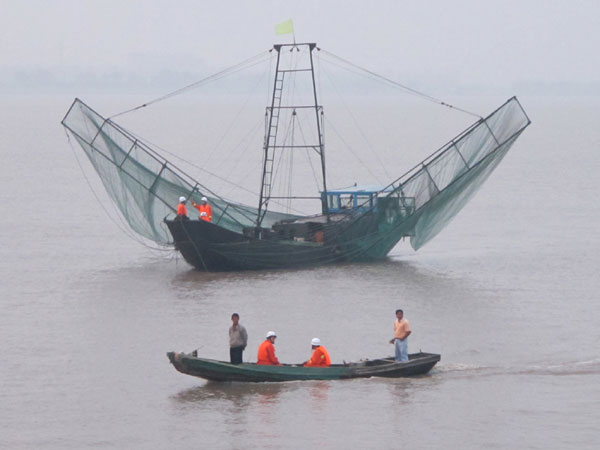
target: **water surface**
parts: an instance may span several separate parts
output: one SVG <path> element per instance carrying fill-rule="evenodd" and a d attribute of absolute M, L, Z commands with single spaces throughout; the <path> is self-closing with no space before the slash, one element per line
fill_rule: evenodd
<path fill-rule="evenodd" d="M 82 154 L 73 153 L 59 123 L 72 98 L 5 97 L 0 114 L 2 223 L 0 232 L 2 284 L 0 328 L 4 359 L 1 368 L 0 447 L 60 449 L 105 448 L 324 448 L 594 449 L 600 445 L 597 425 L 600 421 L 600 329 L 594 319 L 600 315 L 598 269 L 600 262 L 598 175 L 600 168 L 600 102 L 580 99 L 521 99 L 534 122 L 468 207 L 433 241 L 416 254 L 405 241 L 398 245 L 387 260 L 373 264 L 345 264 L 315 269 L 216 274 L 195 272 L 174 252 L 151 249 L 129 236 Z M 429 376 L 412 379 L 378 379 L 255 384 L 212 383 L 179 374 L 169 365 L 165 352 L 197 349 L 204 357 L 228 359 L 227 332 L 232 311 L 238 312 L 251 337 L 245 359 L 254 361 L 256 349 L 268 329 L 278 331 L 277 354 L 281 361 L 298 362 L 310 356 L 310 338 L 320 336 L 335 362 L 390 355 L 394 309 L 402 307 L 413 328 L 409 349 L 442 353 L 442 361 Z M 419 133 L 407 138 L 407 152 L 382 154 L 387 163 L 397 157 L 398 175 L 420 160 Z M 182 107 L 173 108 L 173 122 L 165 121 L 165 130 L 178 126 Z M 101 98 L 99 106 L 113 105 L 124 99 Z M 194 147 L 185 158 L 202 158 L 201 149 Z M 461 129 L 449 127 L 446 139 Z"/>

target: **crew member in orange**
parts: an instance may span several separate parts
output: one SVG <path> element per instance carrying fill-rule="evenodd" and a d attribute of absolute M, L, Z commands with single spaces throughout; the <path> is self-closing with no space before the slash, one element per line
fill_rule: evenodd
<path fill-rule="evenodd" d="M 319 338 L 313 338 L 311 342 L 313 352 L 311 358 L 303 366 L 318 367 L 327 367 L 331 365 L 331 361 L 328 352 L 325 347 L 321 345 L 321 342 Z"/>
<path fill-rule="evenodd" d="M 275 351 L 274 344 L 276 337 L 275 331 L 269 331 L 266 336 L 266 339 L 260 345 L 258 349 L 257 362 L 258 365 L 280 365 L 279 361 L 275 355 Z"/>
<path fill-rule="evenodd" d="M 180 218 L 187 218 L 187 209 L 185 205 L 186 201 L 186 197 L 181 196 L 179 199 L 179 203 L 177 209 L 177 216 Z"/>
<path fill-rule="evenodd" d="M 197 204 L 192 201 L 192 206 L 199 211 L 199 219 L 209 222 L 212 222 L 212 209 L 206 197 L 202 197 L 201 204 Z"/>

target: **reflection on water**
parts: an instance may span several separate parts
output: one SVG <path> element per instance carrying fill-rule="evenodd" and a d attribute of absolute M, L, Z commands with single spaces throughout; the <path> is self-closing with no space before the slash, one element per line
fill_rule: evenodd
<path fill-rule="evenodd" d="M 318 409 L 323 408 L 327 404 L 329 391 L 330 386 L 331 382 L 322 380 L 320 381 L 316 381 L 310 384 L 308 391 L 311 398 L 314 404 L 314 407 Z"/>
<path fill-rule="evenodd" d="M 254 383 L 230 382 L 216 382 L 208 381 L 201 385 L 184 390 L 171 397 L 177 402 L 188 405 L 196 403 L 198 404 L 209 401 L 226 401 L 240 407 L 254 402 L 268 406 L 278 403 L 281 393 L 292 394 L 298 391 L 307 392 L 309 397 L 321 403 L 327 402 L 331 381 L 317 380 L 315 381 L 297 381 L 277 383 L 276 382 Z M 342 380 L 341 383 L 348 382 Z"/>
<path fill-rule="evenodd" d="M 406 378 L 384 379 L 372 379 L 371 382 L 380 384 L 384 386 L 389 394 L 391 402 L 407 403 L 409 404 L 414 401 L 414 396 L 419 394 L 422 390 L 432 390 L 436 388 L 444 382 L 443 378 L 438 375 L 434 368 L 429 374 Z"/>
<path fill-rule="evenodd" d="M 295 390 L 294 383 L 247 383 L 225 382 L 212 382 L 208 381 L 203 385 L 184 390 L 173 397 L 176 401 L 186 404 L 200 403 L 210 401 L 226 401 L 237 407 L 243 407 L 256 401 L 266 405 L 275 403 L 283 390 Z"/>
<path fill-rule="evenodd" d="M 447 294 L 465 296 L 473 290 L 469 280 L 451 276 L 447 273 L 434 271 L 412 261 L 403 260 L 397 257 L 366 263 L 341 263 L 313 268 L 209 273 L 196 270 L 187 265 L 185 270 L 179 270 L 172 277 L 171 284 L 174 288 L 186 292 L 194 292 L 200 289 L 208 290 L 217 289 L 221 290 L 228 286 L 253 286 L 281 281 L 291 281 L 298 280 L 305 283 L 307 279 L 318 284 L 324 283 L 329 287 L 334 280 L 344 280 L 344 284 L 361 284 L 368 279 L 370 283 L 379 283 L 383 286 L 401 283 L 406 286 L 422 289 L 426 287 L 432 287 L 437 291 Z M 291 290 L 285 287 L 286 292 Z"/>

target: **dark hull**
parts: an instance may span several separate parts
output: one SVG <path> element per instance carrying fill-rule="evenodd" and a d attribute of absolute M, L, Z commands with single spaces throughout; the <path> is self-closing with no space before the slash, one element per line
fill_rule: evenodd
<path fill-rule="evenodd" d="M 326 238 L 324 242 L 299 241 L 286 239 L 256 239 L 226 229 L 212 223 L 196 220 L 165 220 L 175 242 L 175 246 L 187 262 L 199 270 L 212 271 L 255 270 L 310 267 L 346 261 L 369 261 L 384 258 L 403 235 L 399 233 L 377 233 L 377 223 L 367 220 L 357 220 L 352 227 L 342 229 L 342 224 L 337 228 L 333 227 L 325 234 Z"/>
<path fill-rule="evenodd" d="M 272 366 L 249 363 L 234 365 L 226 362 L 194 357 L 189 354 L 170 352 L 166 354 L 170 361 L 179 372 L 213 381 L 268 382 L 276 382 L 306 380 L 336 380 L 343 379 L 376 377 L 395 378 L 422 375 L 428 373 L 440 359 L 440 355 L 424 353 L 411 354 L 408 362 L 397 362 L 390 358 L 385 358 L 320 368 L 291 365 Z"/>
<path fill-rule="evenodd" d="M 326 264 L 344 260 L 343 256 L 336 246 L 320 244 L 312 242 L 299 242 L 288 240 L 265 240 L 249 238 L 241 234 L 230 231 L 208 222 L 195 220 L 181 221 L 166 221 L 175 242 L 176 249 L 180 251 L 185 260 L 197 269 L 211 271 L 254 270 L 301 267 Z"/>

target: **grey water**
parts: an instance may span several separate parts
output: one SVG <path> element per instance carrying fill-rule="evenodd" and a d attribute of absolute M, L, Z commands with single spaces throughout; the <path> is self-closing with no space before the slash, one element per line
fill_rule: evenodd
<path fill-rule="evenodd" d="M 533 122 L 474 199 L 441 234 L 418 252 L 402 241 L 384 261 L 371 264 L 345 264 L 312 269 L 214 274 L 194 271 L 173 250 L 157 250 L 133 238 L 113 208 L 83 154 L 69 143 L 59 123 L 73 98 L 2 96 L 0 112 L 1 279 L 0 336 L 3 357 L 0 366 L 0 447 L 9 449 L 163 448 L 260 449 L 268 448 L 593 449 L 600 447 L 600 295 L 600 207 L 598 183 L 600 168 L 600 98 L 520 98 Z M 376 379 L 254 384 L 208 382 L 175 372 L 164 353 L 197 349 L 205 357 L 227 360 L 230 314 L 237 311 L 251 336 L 244 360 L 255 361 L 256 349 L 268 329 L 277 331 L 276 352 L 282 362 L 297 362 L 308 358 L 311 338 L 319 336 L 336 362 L 391 355 L 394 309 L 402 307 L 413 328 L 408 350 L 441 353 L 441 363 L 427 376 L 410 379 Z M 416 152 L 425 138 L 440 145 L 461 130 L 453 124 L 436 135 L 412 133 L 400 146 L 407 151 L 386 153 L 386 167 L 398 176 L 426 156 Z M 139 128 L 170 130 L 194 115 L 180 104 L 162 118 L 161 127 L 140 121 Z M 118 111 L 129 99 L 103 97 L 89 103 L 103 113 Z M 166 137 L 155 135 L 171 151 L 183 146 L 190 136 Z M 200 139 L 185 158 L 203 160 Z M 411 126 L 421 119 L 406 112 L 401 120 Z M 392 132 L 373 145 L 391 146 Z M 336 173 L 354 170 L 341 159 Z M 485 113 L 500 105 L 486 102 Z M 196 122 L 197 133 L 208 128 Z"/>

